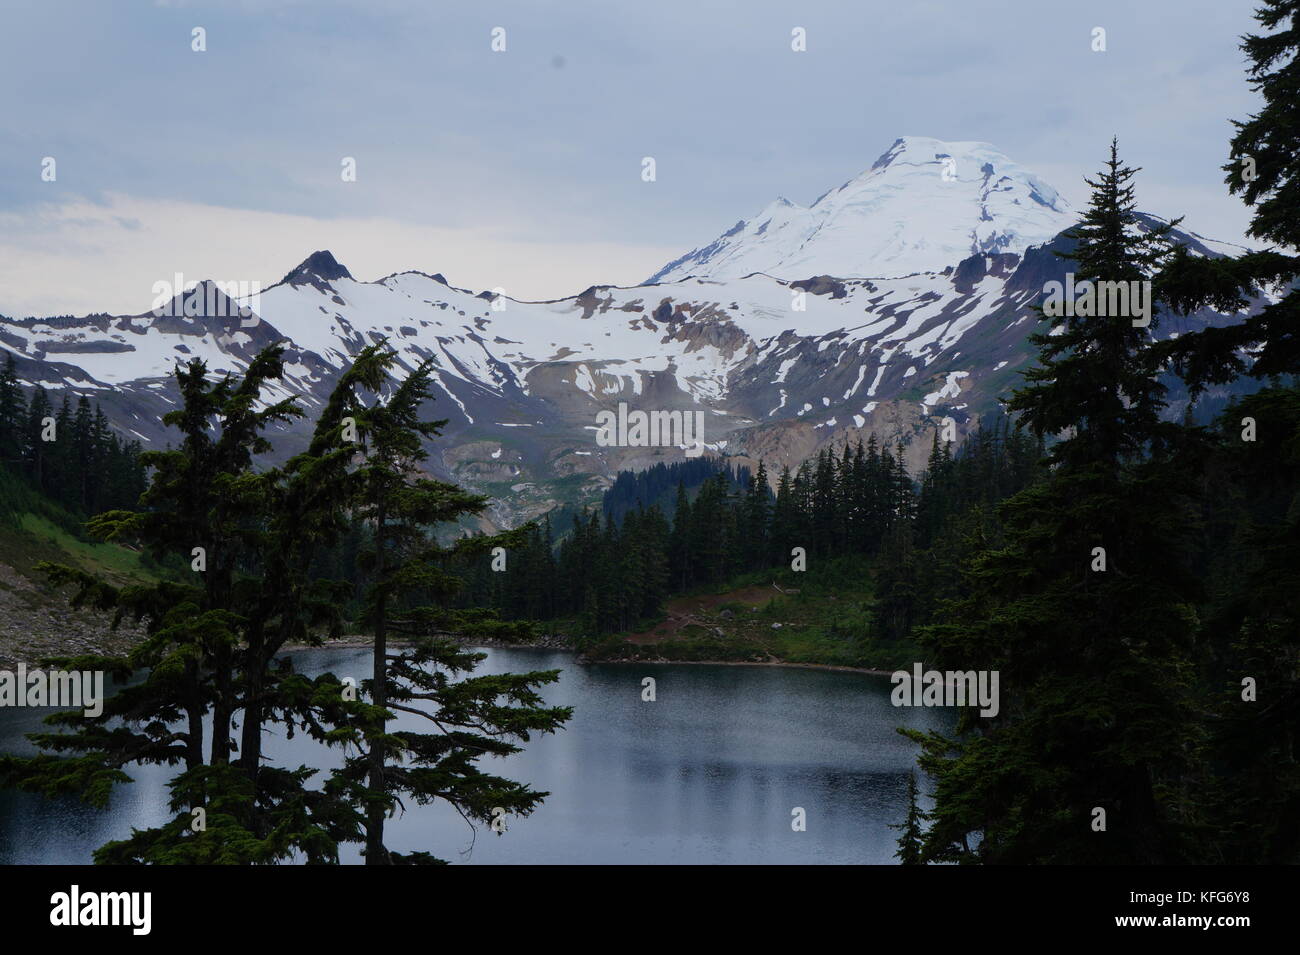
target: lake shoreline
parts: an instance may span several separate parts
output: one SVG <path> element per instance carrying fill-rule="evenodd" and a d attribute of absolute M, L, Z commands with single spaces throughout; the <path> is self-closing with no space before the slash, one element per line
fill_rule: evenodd
<path fill-rule="evenodd" d="M 769 661 L 705 660 L 639 659 L 581 661 L 593 664 L 631 665 L 636 664 L 667 665 L 694 665 L 717 666 L 798 668 L 857 673 L 870 675 L 891 676 L 895 671 L 883 670 L 842 665 L 773 660 Z"/>
<path fill-rule="evenodd" d="M 477 766 L 547 796 L 529 816 L 511 815 L 502 839 L 483 826 L 475 837 L 454 807 L 444 801 L 408 806 L 385 829 L 400 852 L 427 851 L 454 864 L 625 865 L 896 864 L 897 826 L 909 812 L 906 780 L 915 763 L 917 745 L 896 728 L 950 733 L 953 713 L 939 708 L 895 709 L 888 679 L 813 672 L 844 667 L 756 659 L 660 669 L 579 665 L 571 647 L 562 653 L 517 641 L 490 649 L 467 633 L 465 653 L 490 655 L 480 668 L 490 692 L 496 674 L 558 669 L 559 679 L 538 688 L 542 706 L 572 708 L 572 717 L 555 733 L 538 734 Z M 44 798 L 35 792 L 6 792 L 0 838 L 0 863 L 86 865 L 97 847 L 173 821 L 166 795 L 178 768 L 148 763 L 127 768 L 134 782 L 118 787 L 105 811 L 89 811 L 73 800 Z M 276 656 L 306 681 L 329 674 L 361 684 L 370 677 L 373 649 L 369 638 L 354 632 L 334 641 L 297 640 Z M 344 765 L 350 753 L 313 734 L 274 720 L 266 725 L 262 752 L 269 765 L 314 769 L 322 781 Z M 40 711 L 0 708 L 0 752 L 33 753 L 27 734 L 42 729 Z M 394 710 L 390 732 L 430 732 L 420 715 Z M 339 848 L 340 864 L 359 864 L 361 845 L 346 841 Z M 808 831 L 792 830 L 795 807 L 803 808 Z M 645 677 L 655 677 L 657 702 L 645 697 Z M 755 665 L 796 667 L 802 673 L 754 670 Z M 211 738 L 211 710 L 204 716 L 204 738 Z M 441 702 L 427 700 L 419 709 L 431 713 Z"/>
<path fill-rule="evenodd" d="M 467 648 L 539 650 L 561 651 L 573 654 L 576 662 L 585 665 L 604 664 L 626 666 L 638 664 L 653 665 L 697 665 L 708 666 L 793 668 L 855 673 L 877 676 L 891 676 L 895 671 L 842 665 L 774 660 L 762 661 L 727 660 L 619 659 L 584 660 L 582 653 L 569 646 L 540 643 L 522 643 L 503 641 L 489 641 L 481 639 L 461 644 Z M 280 652 L 295 652 L 324 649 L 373 649 L 373 639 L 365 636 L 345 637 L 318 645 L 302 644 L 285 645 Z M 409 639 L 389 640 L 389 646 L 398 647 L 413 645 Z"/>

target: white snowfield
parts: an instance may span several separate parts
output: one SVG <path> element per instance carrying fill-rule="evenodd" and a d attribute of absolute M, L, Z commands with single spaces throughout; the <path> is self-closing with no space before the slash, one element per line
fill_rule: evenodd
<path fill-rule="evenodd" d="M 513 388 L 529 395 L 529 376 L 541 365 L 563 362 L 571 366 L 563 380 L 596 399 L 642 395 L 648 373 L 672 374 L 679 389 L 703 404 L 725 399 L 733 371 L 771 355 L 779 361 L 769 383 L 782 382 L 801 357 L 783 357 L 811 337 L 820 347 L 856 345 L 858 385 L 879 380 L 879 370 L 868 379 L 868 357 L 885 361 L 899 349 L 926 364 L 974 324 L 1002 294 L 999 282 L 985 279 L 970 295 L 958 296 L 949 277 L 941 274 L 846 284 L 844 296 L 806 294 L 803 311 L 795 311 L 790 284 L 763 274 L 725 282 L 694 279 L 648 287 L 594 289 L 577 298 L 551 302 L 490 301 L 418 273 L 402 273 L 372 283 L 337 277 L 324 286 L 280 284 L 260 294 L 260 318 L 300 351 L 300 357 L 286 366 L 286 393 L 309 397 L 313 384 L 341 368 L 360 347 L 385 336 L 408 369 L 432 357 L 435 378 L 472 421 L 466 402 L 477 388 L 504 396 Z M 240 335 L 224 339 L 218 318 L 201 333 L 166 331 L 139 317 L 112 320 L 107 335 L 93 324 L 57 329 L 41 323 L 9 328 L 27 341 L 23 352 L 75 364 L 100 383 L 115 384 L 170 376 L 176 364 L 200 356 L 212 371 L 242 371 L 251 355 Z M 934 325 L 935 316 L 957 297 L 966 298 L 961 316 Z M 81 345 L 112 340 L 130 350 L 107 352 L 64 351 Z M 730 336 L 698 336 L 701 327 L 733 330 Z"/>
<path fill-rule="evenodd" d="M 318 253 L 282 282 L 239 304 L 256 304 L 261 328 L 240 327 L 239 319 L 201 318 L 176 323 L 145 316 L 3 322 L 7 345 L 22 354 L 73 365 L 94 381 L 68 380 L 76 387 L 119 386 L 158 387 L 179 363 L 200 356 L 212 371 L 241 372 L 261 344 L 278 337 L 293 344 L 284 383 L 271 398 L 296 396 L 307 406 L 324 399 L 324 385 L 364 346 L 386 336 L 407 370 L 431 358 L 435 381 L 448 398 L 439 411 L 463 424 L 524 429 L 549 423 L 538 404 L 520 415 L 483 399 L 500 397 L 517 409 L 543 389 L 551 399 L 560 385 L 600 405 L 664 394 L 664 378 L 694 403 L 724 413 L 727 399 L 740 389 L 748 395 L 750 413 L 767 421 L 802 418 L 815 408 L 823 425 L 862 420 L 908 384 L 926 384 L 926 409 L 958 397 L 985 373 L 1014 359 L 1020 338 L 1004 334 L 1019 323 L 1026 334 L 1038 324 L 1027 309 L 1036 290 L 1007 288 L 1016 260 L 996 262 L 991 257 L 1050 241 L 1075 222 L 1075 214 L 1053 189 L 986 144 L 906 137 L 897 141 L 870 170 L 804 209 L 782 200 L 716 242 L 668 266 L 652 284 L 628 288 L 598 286 L 561 301 L 527 302 L 460 289 L 424 272 L 402 272 L 371 282 L 356 281 L 327 253 Z M 975 268 L 959 282 L 955 266 L 981 252 Z M 1195 237 L 1216 253 L 1242 250 Z M 835 281 L 807 282 L 813 276 L 835 276 Z"/>
<path fill-rule="evenodd" d="M 867 171 L 824 195 L 805 208 L 781 197 L 709 244 L 664 267 L 649 281 L 673 281 L 690 275 L 715 279 L 738 278 L 756 271 L 794 280 L 822 274 L 840 277 L 890 277 L 943 269 L 979 252 L 1022 252 L 1030 246 L 1046 242 L 1074 223 L 1076 216 L 1068 203 L 1053 188 L 985 142 L 949 142 L 923 137 L 900 137 Z"/>

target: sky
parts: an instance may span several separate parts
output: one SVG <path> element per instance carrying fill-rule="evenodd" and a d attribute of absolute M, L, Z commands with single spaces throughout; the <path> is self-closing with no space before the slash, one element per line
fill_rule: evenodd
<path fill-rule="evenodd" d="M 361 280 L 409 269 L 442 273 L 455 285 L 528 299 L 559 298 L 598 284 L 633 285 L 783 195 L 804 205 L 865 170 L 901 135 L 988 142 L 1034 172 L 1081 208 L 1113 135 L 1137 175 L 1138 206 L 1211 238 L 1244 244 L 1250 213 L 1222 184 L 1232 122 L 1260 108 L 1246 78 L 1238 37 L 1254 28 L 1251 0 L 1093 0 L 1087 4 L 1029 0 L 656 0 L 425 0 L 167 0 L 0 0 L 0 315 L 145 312 L 159 280 L 275 282 L 315 250 L 328 249 Z M 655 158 L 655 181 L 642 180 L 643 158 Z M 793 29 L 805 30 L 806 51 L 792 50 Z M 344 158 L 355 160 L 355 181 L 343 181 Z M 1093 51 L 1096 27 L 1105 29 L 1105 51 Z M 202 28 L 205 50 L 195 51 L 194 29 Z M 504 30 L 504 50 L 493 50 L 496 29 Z"/>

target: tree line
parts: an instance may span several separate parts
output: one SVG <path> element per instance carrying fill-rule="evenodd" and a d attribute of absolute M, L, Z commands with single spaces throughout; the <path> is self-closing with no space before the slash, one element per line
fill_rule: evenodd
<path fill-rule="evenodd" d="M 667 595 L 789 563 L 800 547 L 809 565 L 855 553 L 872 559 L 874 636 L 917 641 L 927 667 L 1000 673 L 1001 702 L 994 717 L 963 709 L 954 732 L 904 731 L 921 749 L 899 853 L 905 862 L 1149 864 L 1300 861 L 1300 341 L 1297 337 L 1300 230 L 1300 101 L 1294 96 L 1300 17 L 1296 0 L 1265 0 L 1256 16 L 1267 32 L 1243 41 L 1265 107 L 1235 129 L 1225 182 L 1255 210 L 1250 233 L 1272 247 L 1225 260 L 1194 255 L 1136 211 L 1135 174 L 1113 144 L 1067 252 L 1076 281 L 1154 282 L 1152 328 L 1118 317 L 1054 316 L 1032 340 L 1040 359 L 1008 402 L 1009 420 L 989 421 L 956 452 L 936 440 L 920 480 L 908 474 L 899 451 L 874 441 L 823 453 L 769 484 L 765 465 L 742 479 L 723 465 L 693 488 L 679 478 L 670 513 L 652 479 L 640 504 L 583 514 L 562 530 L 541 524 L 439 544 L 429 529 L 482 509 L 484 499 L 418 475 L 422 440 L 437 431 L 417 416 L 428 383 L 424 370 L 388 386 L 389 351 L 363 351 L 319 418 L 310 449 L 276 469 L 252 471 L 267 423 L 302 413 L 290 401 L 254 410 L 262 384 L 281 375 L 279 351 L 264 352 L 241 380 L 209 381 L 200 361 L 177 373 L 185 405 L 167 417 L 185 438 L 178 449 L 140 455 L 153 474 L 139 510 L 110 512 L 91 521 L 94 532 L 173 554 L 201 548 L 207 563 L 192 581 L 117 588 L 70 568 L 48 568 L 53 578 L 78 584 L 78 600 L 148 621 L 149 638 L 127 658 L 64 660 L 67 668 L 144 669 L 150 678 L 119 692 L 96 721 L 68 713 L 55 721 L 73 732 L 41 734 L 42 756 L 0 759 L 0 781 L 102 801 L 133 761 L 178 764 L 170 823 L 100 849 L 99 861 L 336 861 L 339 844 L 360 842 L 369 862 L 433 862 L 432 854 L 387 848 L 383 822 L 403 798 L 448 798 L 470 818 L 486 820 L 493 805 L 527 813 L 544 795 L 482 772 L 474 762 L 561 726 L 568 711 L 546 707 L 539 691 L 554 672 L 465 678 L 477 661 L 446 634 L 523 636 L 527 618 L 577 617 L 588 634 L 623 630 L 658 612 Z M 284 646 L 341 632 L 348 600 L 377 646 L 358 697 L 333 673 L 311 680 L 274 661 Z M 311 786 L 316 770 L 272 766 L 260 755 L 261 730 L 279 723 L 346 750 L 345 765 Z M 1171 420 L 1162 376 L 1173 373 L 1197 396 L 1210 386 L 1247 378 L 1260 386 L 1208 424 Z M 1161 323 L 1205 309 L 1245 315 L 1236 324 L 1156 339 Z M 439 732 L 416 734 L 389 723 L 422 710 Z M 339 562 L 359 568 L 361 584 L 335 575 Z M 198 808 L 207 809 L 207 830 L 192 827 Z"/>
<path fill-rule="evenodd" d="M 817 566 L 818 562 L 852 555 L 875 560 L 879 596 L 872 631 L 864 639 L 902 640 L 956 575 L 945 547 L 948 532 L 975 507 L 991 505 L 1026 486 L 1037 477 L 1042 443 L 1015 429 L 1005 415 L 993 415 L 980 425 L 958 452 L 935 435 L 928 464 L 918 483 L 908 472 L 901 447 L 882 446 L 875 435 L 838 449 L 825 449 L 793 470 L 783 467 L 772 489 L 764 462 L 754 474 L 723 459 L 707 458 L 618 476 L 601 506 L 577 515 L 559 540 L 548 518 L 520 529 L 520 543 L 494 566 L 481 562 L 461 569 L 467 583 L 460 597 L 465 606 L 491 606 L 510 619 L 573 621 L 579 644 L 639 626 L 661 614 L 667 598 L 702 587 L 724 585 L 745 573 Z"/>
<path fill-rule="evenodd" d="M 13 353 L 8 353 L 0 377 L 0 467 L 25 479 L 30 487 L 75 515 L 88 516 L 109 509 L 134 505 L 146 485 L 139 441 L 120 439 L 97 402 L 93 406 L 86 395 L 77 396 L 74 404 L 69 390 L 63 390 L 57 409 L 45 388 L 37 383 L 27 400 L 16 376 Z"/>

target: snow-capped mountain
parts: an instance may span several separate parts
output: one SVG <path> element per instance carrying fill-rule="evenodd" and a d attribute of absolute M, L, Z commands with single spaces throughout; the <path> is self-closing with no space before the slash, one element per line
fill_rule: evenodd
<path fill-rule="evenodd" d="M 920 136 L 899 138 L 866 172 L 823 195 L 807 208 L 780 197 L 750 220 L 743 220 L 712 242 L 664 266 L 648 282 L 672 281 L 690 276 L 718 279 L 739 278 L 757 271 L 788 279 L 826 273 L 840 277 L 889 277 L 943 269 L 977 253 L 1023 252 L 1027 247 L 1047 242 L 1076 221 L 1070 206 L 1053 188 L 985 142 L 946 142 Z"/>
<path fill-rule="evenodd" d="M 431 470 L 494 496 L 497 526 L 542 513 L 558 503 L 592 501 L 617 471 L 681 457 L 681 446 L 608 446 L 597 440 L 599 413 L 619 408 L 702 413 L 704 447 L 751 464 L 795 465 L 819 449 L 874 432 L 883 440 L 912 442 L 910 466 L 922 465 L 932 432 L 950 417 L 960 437 L 1013 386 L 1033 355 L 1025 337 L 1039 326 L 1031 307 L 1068 266 L 1053 253 L 1069 246 L 1057 233 L 1073 224 L 1064 202 L 1047 186 L 980 144 L 949 144 L 960 177 L 978 160 L 988 171 L 951 185 L 933 167 L 934 140 L 900 140 L 869 172 L 813 204 L 822 223 L 807 239 L 774 244 L 800 217 L 759 221 L 726 249 L 672 267 L 651 284 L 629 288 L 594 286 L 568 299 L 525 302 L 451 286 L 442 275 L 412 271 L 360 282 L 328 252 L 316 252 L 259 296 L 232 303 L 205 283 L 175 302 L 166 314 L 0 319 L 0 344 L 15 354 L 21 380 L 93 395 L 124 433 L 158 445 L 172 439 L 159 418 L 178 401 L 171 373 L 177 362 L 201 356 L 211 371 L 241 371 L 261 348 L 276 341 L 289 341 L 285 379 L 268 400 L 293 395 L 309 410 L 323 402 L 352 355 L 372 341 L 387 337 L 407 369 L 430 358 L 436 390 L 430 417 L 449 419 L 443 435 L 432 443 Z M 1158 323 L 1162 336 L 1229 320 L 1209 313 Z M 1200 254 L 1217 255 L 1234 251 L 1189 233 L 1179 235 Z M 302 423 L 275 442 L 281 455 L 298 450 L 307 426 Z M 737 263 L 763 249 L 785 257 L 760 271 Z M 860 272 L 904 273 L 864 278 Z"/>

